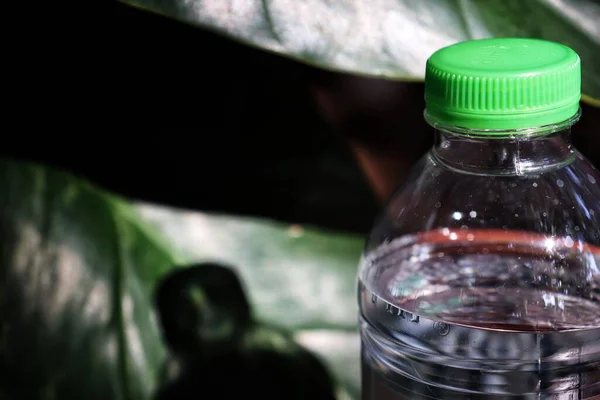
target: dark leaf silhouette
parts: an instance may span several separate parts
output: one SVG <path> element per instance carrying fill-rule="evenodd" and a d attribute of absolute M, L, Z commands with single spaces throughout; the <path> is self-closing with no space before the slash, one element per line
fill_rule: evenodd
<path fill-rule="evenodd" d="M 248 302 L 241 285 L 232 269 L 211 263 L 177 269 L 165 278 L 158 289 L 156 300 L 164 333 L 173 351 L 173 356 L 165 368 L 168 382 L 158 395 L 157 400 L 188 399 L 197 398 L 199 392 L 210 393 L 215 397 L 226 399 L 235 399 L 248 396 L 264 399 L 299 399 L 335 400 L 335 387 L 329 374 L 317 358 L 298 345 L 286 334 L 278 330 L 251 322 Z"/>

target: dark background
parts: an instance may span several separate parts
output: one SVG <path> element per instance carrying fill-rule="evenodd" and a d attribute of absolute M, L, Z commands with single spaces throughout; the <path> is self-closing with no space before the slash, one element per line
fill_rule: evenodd
<path fill-rule="evenodd" d="M 432 133 L 423 121 L 423 83 L 392 82 L 324 71 L 236 43 L 220 36 L 116 3 L 113 71 L 105 71 L 111 86 L 102 89 L 93 83 L 102 81 L 96 72 L 85 76 L 85 80 L 69 84 L 93 88 L 82 97 L 75 96 L 59 102 L 61 109 L 69 111 L 66 124 L 52 120 L 33 142 L 31 136 L 15 134 L 2 149 L 2 155 L 32 160 L 66 168 L 111 190 L 128 197 L 195 209 L 269 217 L 290 222 L 316 224 L 321 226 L 363 232 L 368 230 L 381 202 L 404 176 L 408 167 L 431 145 Z M 595 126 L 600 122 L 600 110 L 585 106 L 583 120 L 575 128 L 575 143 L 597 166 L 600 162 L 600 143 Z M 94 104 L 94 108 L 77 113 L 87 103 Z M 46 113 L 54 105 L 49 98 Z"/>

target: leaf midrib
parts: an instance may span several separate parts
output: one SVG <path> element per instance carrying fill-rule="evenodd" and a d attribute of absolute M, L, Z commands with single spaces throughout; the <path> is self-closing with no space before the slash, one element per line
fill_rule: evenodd
<path fill-rule="evenodd" d="M 113 322 L 116 326 L 117 330 L 118 354 L 118 368 L 121 379 L 121 384 L 123 399 L 128 400 L 132 400 L 130 394 L 130 385 L 128 375 L 127 346 L 125 334 L 125 326 L 121 300 L 123 295 L 123 289 L 125 277 L 124 270 L 124 249 L 120 239 L 122 236 L 122 223 L 117 215 L 111 202 L 107 202 L 107 207 L 113 223 L 116 255 L 115 269 L 114 273 L 115 279 L 112 292 L 113 296 Z"/>

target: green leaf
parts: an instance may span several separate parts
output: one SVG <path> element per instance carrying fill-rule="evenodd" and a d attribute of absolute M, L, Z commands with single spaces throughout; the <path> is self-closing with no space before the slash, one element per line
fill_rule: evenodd
<path fill-rule="evenodd" d="M 600 100 L 600 28 L 600 4 L 593 0 L 427 0 L 423 1 L 347 0 L 336 1 L 322 0 L 299 1 L 279 0 L 218 1 L 200 0 L 121 0 L 128 4 L 212 30 L 245 43 L 327 69 L 399 79 L 423 79 L 426 59 L 438 48 L 463 40 L 491 37 L 532 37 L 561 42 L 574 48 L 582 57 L 584 94 Z"/>
<path fill-rule="evenodd" d="M 358 400 L 360 391 L 360 379 L 359 338 L 357 328 L 356 271 L 364 240 L 362 236 L 331 232 L 324 232 L 313 228 L 242 217 L 236 217 L 203 213 L 140 203 L 137 208 L 143 218 L 157 228 L 177 246 L 177 250 L 188 258 L 198 262 L 216 262 L 234 265 L 248 291 L 255 315 L 261 321 L 291 330 L 296 341 L 323 358 L 339 382 L 343 384 L 346 395 Z"/>
<path fill-rule="evenodd" d="M 292 330 L 331 327 L 344 330 L 354 330 L 357 324 L 355 283 L 357 267 L 364 240 L 360 235 L 320 231 L 316 229 L 251 218 L 209 214 L 139 203 L 137 209 L 145 220 L 152 224 L 171 240 L 179 253 L 196 262 L 217 262 L 235 266 L 248 291 L 255 316 L 259 319 Z"/>
<path fill-rule="evenodd" d="M 0 376 L 0 390 L 15 398 L 60 399 L 148 399 L 157 388 L 160 370 L 164 364 L 166 353 L 150 301 L 151 290 L 157 279 L 182 260 L 150 231 L 127 204 L 64 173 L 29 164 L 5 161 L 0 161 Z"/>
<path fill-rule="evenodd" d="M 291 398 L 331 399 L 331 380 L 318 359 L 303 348 L 313 350 L 324 360 L 341 385 L 338 399 L 359 398 L 358 337 L 356 330 L 355 272 L 363 241 L 360 237 L 246 218 L 201 214 L 141 204 L 137 211 L 123 201 L 65 173 L 35 165 L 0 160 L 0 394 L 3 398 L 88 399 L 170 399 L 171 392 L 190 387 L 201 391 L 226 377 L 235 376 L 250 386 L 232 386 L 229 390 L 245 389 L 259 393 L 275 374 L 279 383 L 271 388 L 276 393 L 294 388 Z M 212 263 L 183 268 L 190 260 L 235 265 L 237 273 L 243 280 L 241 287 L 235 276 Z M 242 288 L 247 287 L 253 311 L 260 323 L 248 320 L 249 309 Z M 152 223 L 177 245 L 166 244 L 153 228 Z M 337 345 L 326 345 L 332 337 Z M 308 380 L 319 385 L 302 385 Z"/>

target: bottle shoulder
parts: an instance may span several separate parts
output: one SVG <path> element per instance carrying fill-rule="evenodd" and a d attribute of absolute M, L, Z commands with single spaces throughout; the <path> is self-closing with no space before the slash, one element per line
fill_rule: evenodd
<path fill-rule="evenodd" d="M 428 153 L 414 166 L 409 177 L 393 195 L 374 226 L 371 244 L 403 235 L 442 229 L 493 229 L 516 230 L 565 237 L 600 246 L 600 174 L 584 157 L 577 153 L 572 162 L 567 165 L 535 174 L 511 175 L 489 175 L 466 173 L 449 168 L 436 161 L 432 154 Z"/>

